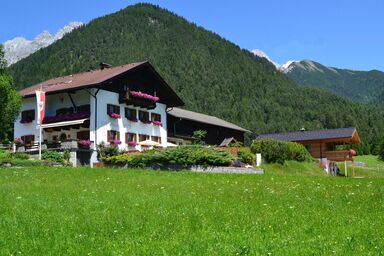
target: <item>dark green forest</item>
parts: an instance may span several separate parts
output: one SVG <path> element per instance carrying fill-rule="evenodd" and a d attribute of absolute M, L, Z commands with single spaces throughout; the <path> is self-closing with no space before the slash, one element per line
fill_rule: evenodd
<path fill-rule="evenodd" d="M 376 70 L 368 71 L 359 71 L 329 67 L 325 66 L 313 61 L 306 60 L 291 64 L 290 68 L 293 68 L 286 74 L 300 85 L 323 88 L 335 93 L 340 96 L 350 99 L 357 102 L 374 104 L 384 106 L 384 72 Z"/>
<path fill-rule="evenodd" d="M 318 129 L 356 126 L 366 142 L 365 148 L 367 152 L 384 132 L 383 110 L 375 107 L 352 102 L 320 89 L 300 87 L 285 75 L 279 72 L 266 60 L 255 56 L 250 52 L 241 48 L 216 34 L 187 21 L 183 18 L 158 7 L 146 4 L 137 4 L 110 15 L 99 18 L 74 31 L 52 45 L 39 51 L 11 66 L 10 71 L 14 78 L 15 86 L 20 89 L 52 77 L 83 71 L 98 67 L 98 63 L 104 62 L 116 65 L 145 60 L 149 60 L 185 102 L 187 109 L 217 116 L 258 133 L 290 131 L 304 127 L 308 129 Z"/>

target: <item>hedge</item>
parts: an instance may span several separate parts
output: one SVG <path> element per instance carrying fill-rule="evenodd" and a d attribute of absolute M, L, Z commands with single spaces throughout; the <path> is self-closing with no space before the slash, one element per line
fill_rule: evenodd
<path fill-rule="evenodd" d="M 272 139 L 264 139 L 266 140 L 261 140 L 254 142 L 251 146 L 251 150 L 254 154 L 258 153 L 262 153 L 262 158 L 268 163 L 278 163 L 283 164 L 287 160 L 293 160 L 301 162 L 305 161 L 309 161 L 313 158 L 303 145 L 298 143 L 292 142 L 280 141 Z"/>

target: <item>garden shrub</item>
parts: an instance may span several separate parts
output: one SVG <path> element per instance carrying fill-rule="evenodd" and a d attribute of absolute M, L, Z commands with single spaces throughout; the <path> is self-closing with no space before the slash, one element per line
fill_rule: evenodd
<path fill-rule="evenodd" d="M 100 143 L 98 146 L 97 155 L 98 153 L 98 158 L 101 159 L 106 157 L 115 156 L 120 154 L 119 148 L 115 145 L 107 145 L 104 143 Z"/>
<path fill-rule="evenodd" d="M 25 153 L 17 152 L 18 153 L 14 153 L 13 156 L 14 159 L 27 160 L 30 158 L 30 155 L 29 155 Z"/>
<path fill-rule="evenodd" d="M 242 148 L 238 151 L 237 155 L 239 160 L 244 163 L 251 165 L 253 165 L 255 162 L 256 161 L 255 156 L 250 149 L 251 148 Z"/>
<path fill-rule="evenodd" d="M 304 146 L 298 143 L 292 142 L 280 141 L 272 139 L 264 139 L 266 140 L 255 141 L 251 146 L 251 150 L 254 154 L 261 153 L 264 160 L 268 163 L 278 163 L 283 164 L 287 160 L 293 160 L 302 162 L 303 161 L 309 161 L 313 158 L 311 156 Z"/>
<path fill-rule="evenodd" d="M 155 165 L 179 165 L 183 167 L 186 167 L 194 165 L 213 166 L 229 166 L 232 160 L 231 155 L 226 152 L 220 151 L 214 148 L 205 147 L 200 145 L 189 145 L 187 146 L 182 146 L 174 148 L 158 149 L 150 150 L 146 151 L 141 154 L 125 154 L 107 157 L 103 158 L 103 161 L 108 164 L 123 166 L 123 165 L 127 165 L 131 167 L 143 167 Z"/>
<path fill-rule="evenodd" d="M 56 162 L 62 163 L 63 161 L 63 154 L 57 151 L 47 151 L 49 150 L 42 152 L 42 159 L 45 160 L 50 160 Z"/>
<path fill-rule="evenodd" d="M 384 161 L 384 139 L 383 139 L 380 144 L 379 146 L 378 155 L 379 160 Z"/>

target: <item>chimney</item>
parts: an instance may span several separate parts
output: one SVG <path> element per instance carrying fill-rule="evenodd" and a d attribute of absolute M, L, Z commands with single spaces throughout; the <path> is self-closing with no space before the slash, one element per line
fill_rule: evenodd
<path fill-rule="evenodd" d="M 107 63 L 102 62 L 98 65 L 100 65 L 100 69 L 102 70 L 106 68 L 110 68 L 113 66 Z"/>

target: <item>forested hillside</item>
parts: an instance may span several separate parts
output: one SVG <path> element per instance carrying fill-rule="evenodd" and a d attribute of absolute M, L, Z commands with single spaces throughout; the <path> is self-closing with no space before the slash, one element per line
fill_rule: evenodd
<path fill-rule="evenodd" d="M 350 99 L 357 102 L 369 103 L 373 104 L 384 105 L 384 72 L 376 70 L 368 71 L 358 71 L 345 69 L 341 69 L 323 66 L 319 63 L 307 60 L 305 61 L 295 62 L 290 65 L 286 74 L 300 85 L 323 88 L 335 93 L 340 96 Z"/>
<path fill-rule="evenodd" d="M 296 130 L 304 126 L 308 129 L 313 129 L 357 126 L 366 140 L 371 144 L 384 130 L 383 113 L 377 108 L 356 104 L 319 89 L 298 87 L 291 79 L 277 71 L 274 66 L 264 59 L 259 58 L 215 34 L 193 24 L 180 17 L 160 8 L 146 4 L 138 4 L 107 16 L 96 19 L 48 47 L 9 67 L 18 89 L 22 88 L 51 77 L 97 68 L 99 61 L 117 65 L 148 59 L 183 99 L 188 109 L 214 115 L 235 123 L 259 133 Z"/>

